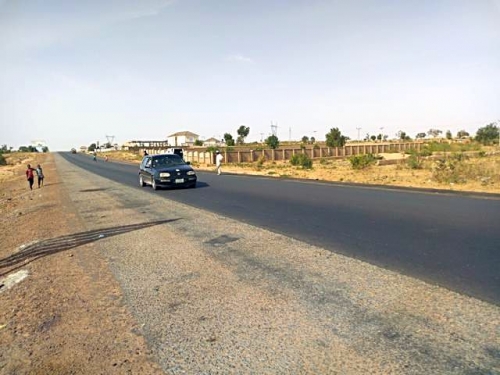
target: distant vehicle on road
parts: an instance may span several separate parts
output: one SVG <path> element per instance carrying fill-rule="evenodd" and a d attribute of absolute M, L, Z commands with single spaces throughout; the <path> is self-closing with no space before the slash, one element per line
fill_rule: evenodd
<path fill-rule="evenodd" d="M 76 154 L 77 153 L 76 149 L 72 148 L 71 151 L 72 154 Z"/>
<path fill-rule="evenodd" d="M 148 155 L 144 157 L 140 165 L 139 172 L 139 184 L 142 186 L 151 185 L 154 190 L 164 187 L 166 188 L 175 187 L 183 187 L 196 188 L 197 177 L 195 172 L 191 166 L 182 159 L 179 155 L 173 154 L 161 154 L 159 155 Z"/>

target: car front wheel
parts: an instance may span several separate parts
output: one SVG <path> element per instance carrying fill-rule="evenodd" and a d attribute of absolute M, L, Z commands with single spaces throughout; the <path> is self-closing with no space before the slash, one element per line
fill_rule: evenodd
<path fill-rule="evenodd" d="M 153 176 L 152 181 L 152 186 L 153 190 L 158 190 L 158 185 L 157 187 L 156 182 Z"/>
<path fill-rule="evenodd" d="M 141 187 L 144 187 L 145 185 L 145 183 L 142 175 L 139 175 L 139 183 Z"/>

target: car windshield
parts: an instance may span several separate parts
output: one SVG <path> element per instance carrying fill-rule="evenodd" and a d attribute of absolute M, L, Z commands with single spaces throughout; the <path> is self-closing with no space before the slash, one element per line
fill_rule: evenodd
<path fill-rule="evenodd" d="M 184 160 L 180 157 L 179 156 L 174 154 L 175 155 L 164 155 L 158 156 L 153 158 L 153 167 L 166 167 L 185 164 Z"/>

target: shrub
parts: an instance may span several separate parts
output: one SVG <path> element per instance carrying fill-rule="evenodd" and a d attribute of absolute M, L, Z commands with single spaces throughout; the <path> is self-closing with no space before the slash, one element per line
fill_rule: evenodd
<path fill-rule="evenodd" d="M 305 154 L 294 154 L 290 160 L 290 163 L 295 166 L 300 166 L 304 169 L 311 169 L 312 167 L 312 160 Z"/>
<path fill-rule="evenodd" d="M 370 153 L 371 154 L 355 155 L 352 156 L 348 159 L 351 164 L 352 169 L 364 169 L 371 165 L 375 163 L 377 159 L 374 155 Z"/>
<path fill-rule="evenodd" d="M 266 161 L 266 159 L 264 155 L 260 155 L 262 156 L 258 156 L 260 157 L 258 158 L 256 163 L 258 167 L 262 167 L 263 165 Z"/>
<path fill-rule="evenodd" d="M 451 157 L 451 159 L 459 162 L 466 160 L 468 158 L 466 154 L 459 152 L 461 153 L 453 153 Z"/>
<path fill-rule="evenodd" d="M 406 165 L 411 169 L 420 169 L 422 168 L 423 160 L 421 156 L 417 153 L 412 153 L 406 160 Z"/>
<path fill-rule="evenodd" d="M 432 156 L 432 151 L 426 147 L 424 147 L 419 153 L 419 155 L 423 157 Z"/>
<path fill-rule="evenodd" d="M 434 179 L 438 182 L 443 183 L 458 183 L 465 182 L 465 179 L 461 176 L 460 169 L 460 163 L 455 160 L 451 159 L 439 159 L 435 161 L 432 170 L 432 175 Z"/>
<path fill-rule="evenodd" d="M 7 165 L 7 162 L 5 158 L 1 152 L 0 154 L 0 165 Z"/>

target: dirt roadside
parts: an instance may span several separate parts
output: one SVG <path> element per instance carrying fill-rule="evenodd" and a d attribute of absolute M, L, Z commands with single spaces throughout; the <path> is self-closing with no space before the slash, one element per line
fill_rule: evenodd
<path fill-rule="evenodd" d="M 136 331 L 137 324 L 123 304 L 120 288 L 111 274 L 105 261 L 91 243 L 83 245 L 76 251 L 71 250 L 71 240 L 64 240 L 63 236 L 86 231 L 85 225 L 73 208 L 55 165 L 52 154 L 39 154 L 29 156 L 20 164 L 6 172 L 8 176 L 0 185 L 0 215 L 1 219 L 0 244 L 0 280 L 4 280 L 0 293 L 0 374 L 153 374 L 162 372 L 151 359 L 145 341 Z M 46 178 L 44 187 L 30 191 L 23 175 L 27 161 L 35 165 L 39 163 L 43 166 Z M 28 271 L 28 278 L 9 289 L 4 279 L 21 271 Z M 37 248 L 33 241 L 62 238 L 62 246 Z M 34 252 L 39 254 L 34 262 Z M 32 247 L 20 248 L 28 244 Z"/>

